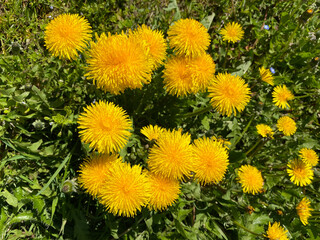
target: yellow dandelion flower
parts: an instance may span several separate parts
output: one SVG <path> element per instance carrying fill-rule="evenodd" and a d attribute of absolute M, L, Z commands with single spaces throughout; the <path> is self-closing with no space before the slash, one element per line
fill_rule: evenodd
<path fill-rule="evenodd" d="M 271 240 L 288 240 L 287 233 L 288 231 L 284 229 L 284 228 L 280 226 L 280 223 L 276 222 L 275 221 L 273 225 L 271 225 L 270 221 L 269 224 L 268 229 L 265 236 L 266 237 Z"/>
<path fill-rule="evenodd" d="M 306 148 L 302 148 L 299 152 L 299 155 L 303 161 L 311 165 L 312 166 L 316 166 L 318 163 L 319 159 L 315 151 L 311 149 Z"/>
<path fill-rule="evenodd" d="M 229 149 L 231 145 L 231 143 L 232 142 L 228 141 L 228 139 L 225 139 L 220 136 L 218 136 L 218 138 L 214 136 L 212 136 L 212 138 L 213 140 L 218 142 L 222 144 L 224 148 Z"/>
<path fill-rule="evenodd" d="M 156 125 L 152 126 L 154 125 L 149 125 L 147 126 L 146 126 L 141 129 L 141 133 L 145 136 L 146 136 L 149 141 L 155 140 L 159 140 L 158 139 L 160 135 L 163 131 L 164 130 L 163 128 Z"/>
<path fill-rule="evenodd" d="M 46 48 L 50 51 L 53 55 L 62 59 L 76 59 L 78 55 L 78 51 L 83 51 L 86 47 L 87 41 L 91 39 L 91 28 L 87 20 L 77 14 L 61 14 L 50 22 L 46 27 L 44 39 Z"/>
<path fill-rule="evenodd" d="M 193 149 L 194 155 L 193 159 L 194 165 L 193 170 L 195 174 L 195 178 L 199 180 L 200 183 L 204 185 L 206 184 L 215 183 L 215 184 L 222 180 L 229 164 L 228 153 L 225 147 L 220 142 L 204 137 L 205 138 L 196 139 L 194 142 Z"/>
<path fill-rule="evenodd" d="M 292 159 L 287 165 L 287 173 L 288 173 L 290 177 L 290 181 L 299 186 L 305 186 L 311 184 L 311 182 L 313 178 L 314 173 L 310 164 L 306 163 L 299 159 Z"/>
<path fill-rule="evenodd" d="M 298 216 L 299 216 L 300 220 L 303 224 L 303 225 L 307 225 L 308 223 L 308 219 L 311 215 L 311 211 L 314 210 L 310 208 L 310 200 L 305 197 L 301 200 L 301 201 L 297 206 L 296 208 Z"/>
<path fill-rule="evenodd" d="M 263 137 L 269 137 L 273 138 L 273 136 L 274 132 L 273 132 L 271 127 L 265 124 L 258 124 L 256 127 L 258 134 L 259 134 Z"/>
<path fill-rule="evenodd" d="M 199 56 L 204 54 L 208 47 L 210 43 L 210 37 L 208 33 L 206 28 L 199 22 L 193 19 L 180 19 L 170 26 L 168 32 L 169 44 L 178 54 L 193 57 Z"/>
<path fill-rule="evenodd" d="M 238 180 L 241 184 L 244 192 L 246 193 L 250 193 L 254 195 L 262 190 L 264 184 L 261 172 L 255 167 L 250 165 L 244 165 L 239 168 L 238 173 Z"/>
<path fill-rule="evenodd" d="M 268 69 L 263 68 L 265 67 L 261 67 L 260 69 L 259 67 L 260 74 L 262 81 L 266 82 L 273 86 L 274 84 L 274 77 L 272 75 L 271 71 Z"/>
<path fill-rule="evenodd" d="M 165 59 L 166 55 L 166 53 L 167 45 L 162 32 L 157 30 L 153 30 L 149 27 L 145 25 L 141 25 L 143 26 L 140 26 L 132 32 L 133 36 L 138 38 L 139 40 L 144 42 L 147 48 L 148 57 L 152 64 L 154 69 L 158 67 L 163 64 L 163 60 Z"/>
<path fill-rule="evenodd" d="M 231 23 L 227 23 L 227 24 L 220 32 L 220 33 L 223 37 L 223 40 L 231 42 L 230 41 L 234 43 L 241 40 L 243 38 L 244 32 L 242 29 L 241 25 L 237 23 L 233 22 Z"/>
<path fill-rule="evenodd" d="M 204 90 L 209 86 L 212 81 L 214 77 L 215 69 L 215 64 L 212 58 L 209 54 L 205 54 L 194 58 L 190 58 L 183 56 L 176 56 L 169 59 L 165 65 L 165 69 L 163 70 L 164 76 L 164 83 L 167 90 L 170 94 L 180 96 L 184 96 L 190 93 L 196 93 Z"/>
<path fill-rule="evenodd" d="M 151 81 L 151 75 L 152 63 L 149 59 L 146 49 L 142 42 L 138 39 L 134 37 L 129 37 L 122 33 L 118 35 L 107 35 L 103 34 L 98 38 L 97 42 L 91 42 L 91 48 L 89 51 L 89 59 L 87 60 L 88 66 L 87 68 L 88 72 L 86 75 L 89 79 L 93 79 L 93 81 L 98 87 L 105 91 L 108 91 L 113 94 L 118 94 L 128 88 L 132 89 L 139 88 Z"/>
<path fill-rule="evenodd" d="M 86 143 L 90 143 L 90 147 L 92 147 L 100 153 L 104 153 L 117 152 L 126 145 L 128 139 L 131 134 L 128 130 L 132 130 L 132 124 L 128 116 L 122 108 L 117 106 L 111 102 L 99 101 L 88 106 L 84 109 L 84 113 L 80 114 L 78 121 L 79 125 L 79 134 L 82 141 Z"/>
<path fill-rule="evenodd" d="M 179 181 L 175 179 L 172 179 L 166 178 L 161 175 L 157 175 L 150 172 L 149 175 L 149 179 L 151 186 L 151 191 L 152 193 L 150 197 L 149 202 L 148 208 L 161 211 L 167 209 L 167 207 L 172 205 L 178 198 L 179 197 L 180 189 Z"/>
<path fill-rule="evenodd" d="M 117 161 L 121 161 L 121 158 L 116 155 L 92 155 L 91 157 L 86 159 L 80 166 L 78 181 L 81 186 L 91 195 L 95 198 L 100 192 L 100 190 L 105 184 L 106 175 L 109 174 L 109 170 L 111 163 Z"/>
<path fill-rule="evenodd" d="M 250 93 L 251 93 L 250 89 L 243 79 L 238 76 L 233 76 L 227 73 L 223 74 L 219 73 L 214 79 L 212 85 L 208 89 L 209 93 L 209 97 L 211 98 L 210 102 L 217 111 L 223 115 L 231 116 L 232 112 L 235 116 L 237 112 L 243 111 L 245 107 L 250 100 Z"/>
<path fill-rule="evenodd" d="M 192 158 L 192 148 L 190 144 L 191 138 L 189 134 L 182 134 L 182 129 L 178 130 L 172 130 L 174 131 L 167 130 L 163 131 L 155 145 L 151 147 L 148 161 L 148 165 L 151 172 L 158 174 L 171 179 L 182 179 L 186 176 L 189 176 L 191 171 L 193 167 Z"/>
<path fill-rule="evenodd" d="M 137 211 L 141 211 L 142 207 L 147 205 L 151 194 L 150 187 L 150 183 L 146 174 L 142 172 L 142 168 L 138 165 L 134 165 L 131 167 L 129 163 L 122 163 L 116 162 L 111 165 L 110 170 L 110 174 L 107 175 L 106 179 L 106 183 L 100 191 L 99 200 L 106 208 L 110 212 L 115 215 L 121 216 L 132 217 L 136 215 Z"/>
<path fill-rule="evenodd" d="M 279 131 L 283 132 L 284 135 L 287 136 L 293 135 L 296 131 L 297 129 L 296 124 L 294 120 L 287 116 L 284 116 L 279 119 L 278 119 L 277 123 L 277 127 L 279 130 Z"/>
<path fill-rule="evenodd" d="M 275 87 L 273 93 L 272 92 L 273 99 L 273 103 L 274 101 L 275 105 L 281 108 L 283 108 L 290 107 L 290 106 L 287 101 L 294 99 L 294 96 L 290 90 L 284 85 L 283 86 L 279 86 Z"/>

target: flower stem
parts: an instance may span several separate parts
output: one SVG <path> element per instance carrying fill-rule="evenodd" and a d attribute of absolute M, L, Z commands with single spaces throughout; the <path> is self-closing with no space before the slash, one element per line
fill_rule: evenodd
<path fill-rule="evenodd" d="M 252 231 L 242 225 L 238 222 L 234 220 L 233 219 L 233 223 L 244 230 L 254 235 L 258 236 L 262 236 L 262 234 L 259 234 Z"/>
<path fill-rule="evenodd" d="M 247 131 L 251 124 L 253 120 L 254 116 L 253 115 L 245 128 L 239 137 L 235 142 L 230 148 L 230 149 L 234 149 L 239 142 Z"/>
<path fill-rule="evenodd" d="M 193 112 L 180 115 L 183 118 L 191 117 L 200 115 L 211 110 L 212 108 L 212 106 L 210 105 L 204 108 L 200 109 L 199 109 Z"/>
<path fill-rule="evenodd" d="M 245 154 L 247 157 L 249 153 L 253 151 L 258 144 L 263 140 L 261 139 L 255 143 Z"/>
<path fill-rule="evenodd" d="M 227 43 L 227 47 L 225 55 L 224 63 L 223 64 L 223 69 L 225 73 L 225 70 L 227 59 L 229 49 L 230 45 L 229 40 Z"/>

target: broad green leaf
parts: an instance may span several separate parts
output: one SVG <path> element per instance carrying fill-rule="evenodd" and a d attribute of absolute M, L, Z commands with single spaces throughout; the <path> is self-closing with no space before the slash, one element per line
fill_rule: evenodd
<path fill-rule="evenodd" d="M 212 13 L 212 14 L 205 17 L 201 22 L 207 29 L 209 29 L 215 16 L 215 13 Z"/>
<path fill-rule="evenodd" d="M 6 202 L 10 205 L 14 207 L 17 207 L 18 205 L 18 200 L 13 194 L 9 193 L 7 189 L 4 190 L 4 191 L 0 193 L 2 196 L 6 198 Z"/>

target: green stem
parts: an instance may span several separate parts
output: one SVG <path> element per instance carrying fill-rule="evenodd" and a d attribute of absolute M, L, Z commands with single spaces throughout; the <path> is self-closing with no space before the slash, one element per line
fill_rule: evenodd
<path fill-rule="evenodd" d="M 236 221 L 233 220 L 233 223 L 244 230 L 254 235 L 258 236 L 262 236 L 262 234 L 259 234 L 252 231 L 242 225 Z"/>
<path fill-rule="evenodd" d="M 119 235 L 118 234 L 118 239 L 119 239 L 124 235 L 132 230 L 134 226 L 137 226 L 144 218 L 144 216 L 142 216 L 137 222 L 133 224 L 134 225 L 130 227 L 123 232 Z M 113 238 L 112 240 L 114 240 Z"/>
<path fill-rule="evenodd" d="M 256 155 L 257 152 L 264 146 L 267 141 L 261 141 L 258 146 L 257 146 L 252 154 L 251 154 L 247 156 L 252 158 L 255 154 Z"/>
<path fill-rule="evenodd" d="M 280 56 L 282 57 L 284 56 L 288 49 L 290 45 L 290 44 L 294 37 L 296 33 L 300 26 L 300 24 L 298 24 L 290 36 L 286 45 L 283 50 L 283 54 Z"/>
<path fill-rule="evenodd" d="M 311 96 L 308 94 L 301 96 L 296 96 L 295 99 L 305 98 Z"/>
<path fill-rule="evenodd" d="M 239 142 L 247 131 L 251 124 L 253 120 L 254 116 L 252 116 L 249 122 L 239 137 L 235 142 L 230 148 L 230 149 L 234 149 Z"/>
<path fill-rule="evenodd" d="M 254 150 L 254 148 L 263 140 L 261 139 L 255 143 L 245 154 L 247 156 L 250 152 Z"/>
<path fill-rule="evenodd" d="M 184 118 L 196 116 L 200 115 L 211 110 L 212 108 L 212 106 L 210 105 L 204 108 L 200 109 L 199 109 L 191 113 L 188 113 L 180 115 L 180 117 Z"/>
<path fill-rule="evenodd" d="M 223 69 L 225 73 L 225 70 L 227 59 L 229 49 L 230 45 L 229 40 L 227 43 L 227 47 L 224 61 L 223 65 Z"/>

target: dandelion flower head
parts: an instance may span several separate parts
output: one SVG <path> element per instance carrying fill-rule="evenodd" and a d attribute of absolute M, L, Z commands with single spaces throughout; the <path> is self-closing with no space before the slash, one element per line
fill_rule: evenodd
<path fill-rule="evenodd" d="M 208 33 L 206 28 L 199 22 L 193 19 L 180 19 L 170 26 L 168 31 L 168 35 L 170 47 L 174 48 L 174 49 L 179 55 L 183 55 L 193 57 L 199 56 L 205 53 L 210 43 L 210 37 Z"/>
<path fill-rule="evenodd" d="M 228 141 L 228 139 L 224 139 L 223 137 L 219 136 L 218 137 L 212 136 L 212 138 L 213 140 L 218 142 L 222 144 L 224 148 L 229 149 L 231 145 L 231 143 L 232 142 Z"/>
<path fill-rule="evenodd" d="M 128 88 L 133 89 L 140 88 L 151 81 L 152 62 L 149 60 L 145 45 L 137 37 L 129 37 L 123 33 L 115 35 L 107 34 L 109 35 L 102 34 L 97 40 L 97 42 L 91 42 L 91 48 L 89 51 L 89 55 L 87 71 L 88 71 L 86 75 L 89 79 L 93 79 L 93 81 L 98 87 L 105 91 L 108 91 L 113 94 L 118 94 Z"/>
<path fill-rule="evenodd" d="M 266 82 L 271 85 L 273 86 L 274 84 L 274 77 L 272 75 L 270 70 L 268 69 L 263 68 L 265 67 L 261 67 L 260 69 L 259 67 L 260 74 L 262 81 Z"/>
<path fill-rule="evenodd" d="M 267 138 L 265 137 L 269 137 L 273 138 L 273 136 L 274 132 L 273 132 L 271 127 L 265 124 L 258 124 L 256 127 L 258 134 L 262 135 L 260 136 Z"/>
<path fill-rule="evenodd" d="M 220 182 L 224 176 L 226 171 L 229 164 L 228 153 L 226 149 L 223 144 L 215 140 L 204 137 L 205 138 L 199 138 L 194 141 L 193 149 L 194 155 L 193 159 L 194 165 L 193 170 L 195 174 L 195 178 L 198 179 L 201 184 L 205 184 L 216 183 Z"/>
<path fill-rule="evenodd" d="M 91 34 L 92 30 L 87 20 L 83 17 L 76 14 L 62 14 L 50 21 L 50 22 L 46 27 L 44 39 L 46 48 L 50 51 L 53 55 L 62 59 L 76 59 L 78 55 L 77 51 L 82 52 L 86 47 L 88 42 L 91 38 Z"/>
<path fill-rule="evenodd" d="M 142 207 L 147 205 L 151 194 L 150 187 L 150 183 L 146 174 L 142 172 L 141 166 L 137 165 L 130 166 L 130 164 L 126 163 L 119 163 L 117 162 L 112 164 L 110 168 L 110 174 L 107 175 L 106 179 L 106 183 L 102 189 L 101 189 L 99 197 L 100 197 L 99 201 L 105 206 L 108 211 L 115 215 L 121 216 L 132 217 L 136 215 L 137 211 L 141 211 Z"/>
<path fill-rule="evenodd" d="M 91 157 L 86 159 L 80 166 L 78 181 L 81 186 L 91 195 L 95 198 L 100 192 L 100 190 L 105 184 L 106 175 L 109 174 L 109 170 L 111 163 L 117 161 L 121 161 L 121 158 L 116 155 L 92 155 Z"/>
<path fill-rule="evenodd" d="M 131 134 L 129 130 L 132 130 L 131 124 L 132 125 L 131 121 L 129 117 L 121 107 L 117 106 L 111 102 L 98 101 L 88 106 L 84 109 L 84 113 L 81 113 L 78 120 L 79 126 L 79 134 L 82 141 L 86 143 L 90 143 L 90 147 L 92 147 L 100 153 L 104 153 L 117 152 L 126 145 L 128 139 Z"/>
<path fill-rule="evenodd" d="M 146 136 L 149 141 L 158 140 L 159 137 L 162 132 L 163 132 L 163 128 L 162 128 L 157 125 L 150 125 L 146 126 L 141 129 L 141 133 L 145 136 Z"/>
<path fill-rule="evenodd" d="M 297 206 L 296 208 L 298 216 L 299 216 L 300 220 L 303 224 L 303 225 L 307 225 L 308 223 L 308 219 L 311 215 L 311 211 L 314 210 L 310 208 L 310 200 L 305 197 L 304 197 Z"/>
<path fill-rule="evenodd" d="M 190 144 L 191 139 L 190 135 L 186 133 L 182 135 L 182 130 L 165 130 L 160 136 L 155 145 L 150 148 L 150 152 L 148 161 L 148 165 L 151 172 L 161 175 L 167 178 L 180 180 L 184 178 L 184 176 L 189 176 L 191 171 L 193 167 L 192 158 L 192 148 Z"/>
<path fill-rule="evenodd" d="M 244 192 L 246 193 L 250 193 L 254 195 L 262 190 L 264 184 L 261 172 L 255 167 L 250 165 L 243 165 L 239 168 L 238 173 L 238 180 L 241 184 Z"/>
<path fill-rule="evenodd" d="M 147 53 L 148 57 L 152 64 L 154 69 L 158 67 L 163 64 L 163 60 L 165 59 L 166 55 L 166 53 L 167 45 L 162 32 L 157 30 L 153 30 L 149 27 L 145 25 L 141 25 L 143 26 L 140 26 L 131 33 L 135 37 L 140 41 L 143 41 L 145 44 L 147 49 Z"/>
<path fill-rule="evenodd" d="M 276 86 L 272 94 L 273 98 L 273 103 L 274 101 L 275 105 L 281 108 L 283 108 L 290 107 L 290 105 L 288 103 L 288 101 L 294 99 L 294 96 L 290 90 L 284 85 L 282 86 Z"/>
<path fill-rule="evenodd" d="M 311 165 L 312 166 L 316 166 L 318 163 L 319 159 L 315 151 L 311 149 L 306 148 L 302 148 L 299 152 L 299 155 L 303 161 Z"/>
<path fill-rule="evenodd" d="M 283 132 L 284 135 L 287 136 L 293 135 L 296 131 L 297 128 L 296 125 L 295 121 L 291 118 L 287 116 L 282 116 L 284 117 L 279 118 L 277 122 L 277 127 L 279 130 L 279 131 Z"/>
<path fill-rule="evenodd" d="M 172 179 L 166 178 L 161 175 L 154 174 L 149 172 L 148 176 L 151 184 L 151 191 L 152 193 L 149 200 L 149 204 L 148 205 L 149 209 L 152 209 L 160 211 L 167 209 L 167 207 L 172 205 L 178 198 L 179 197 L 180 189 L 179 181 L 175 179 Z"/>
<path fill-rule="evenodd" d="M 269 223 L 268 229 L 265 236 L 266 237 L 271 240 L 288 240 L 287 233 L 289 231 L 285 230 L 281 225 L 280 227 L 280 223 L 276 222 L 274 222 L 272 226 L 270 222 Z"/>
<path fill-rule="evenodd" d="M 209 86 L 212 81 L 214 77 L 215 69 L 215 64 L 211 56 L 206 53 L 198 57 L 190 58 L 183 56 L 179 56 L 171 57 L 165 65 L 165 69 L 163 70 L 164 76 L 164 83 L 167 90 L 170 94 L 180 96 L 184 96 L 190 93 L 196 93 L 204 90 Z"/>
<path fill-rule="evenodd" d="M 212 85 L 208 89 L 209 93 L 209 97 L 211 98 L 210 102 L 212 105 L 220 114 L 229 116 L 233 113 L 235 116 L 237 112 L 242 112 L 250 100 L 250 95 L 251 91 L 250 89 L 243 79 L 238 76 L 233 76 L 227 73 L 223 74 L 219 73 L 214 79 Z"/>
<path fill-rule="evenodd" d="M 226 41 L 230 42 L 230 41 L 234 43 L 241 40 L 243 38 L 244 32 L 242 29 L 241 25 L 238 23 L 233 22 L 231 23 L 227 23 L 225 27 L 220 31 L 220 33 L 223 37 L 223 40 Z"/>
<path fill-rule="evenodd" d="M 310 164 L 306 163 L 303 161 L 299 159 L 292 159 L 287 165 L 287 173 L 288 173 L 290 177 L 290 181 L 299 186 L 305 186 L 311 184 L 311 182 L 313 178 L 314 173 Z"/>

